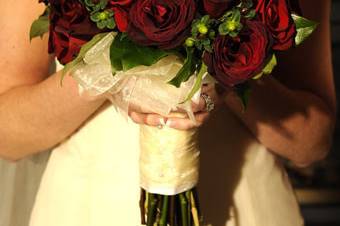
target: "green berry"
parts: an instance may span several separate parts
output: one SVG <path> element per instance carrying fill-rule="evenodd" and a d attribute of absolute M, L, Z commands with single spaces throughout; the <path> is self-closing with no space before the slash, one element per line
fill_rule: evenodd
<path fill-rule="evenodd" d="M 202 24 L 200 24 L 199 23 L 198 28 L 199 33 L 203 34 L 207 34 L 208 33 L 208 29 L 206 25 Z"/>
<path fill-rule="evenodd" d="M 99 13 L 98 17 L 100 21 L 101 20 L 106 20 L 108 16 L 106 12 L 103 12 Z"/>
<path fill-rule="evenodd" d="M 191 47 L 194 46 L 195 40 L 194 39 L 190 37 L 191 38 L 188 38 L 186 39 L 185 44 L 187 47 Z"/>
<path fill-rule="evenodd" d="M 227 21 L 226 24 L 226 26 L 227 30 L 232 31 L 234 31 L 237 27 L 238 24 L 234 21 L 232 20 L 231 21 Z"/>

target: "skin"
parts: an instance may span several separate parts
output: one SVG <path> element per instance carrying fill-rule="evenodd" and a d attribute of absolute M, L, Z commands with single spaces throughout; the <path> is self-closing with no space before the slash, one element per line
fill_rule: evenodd
<path fill-rule="evenodd" d="M 292 161 L 299 166 L 306 166 L 325 157 L 330 147 L 332 134 L 334 128 L 336 107 L 334 86 L 332 76 L 329 23 L 330 0 L 301 0 L 301 7 L 305 16 L 321 23 L 318 29 L 313 35 L 303 46 L 278 56 L 280 64 L 272 76 L 259 81 L 252 81 L 252 95 L 247 110 L 244 114 L 239 101 L 232 90 L 227 90 L 223 96 L 218 96 L 211 86 L 203 87 L 203 91 L 211 96 L 217 107 L 221 104 L 226 104 L 262 144 L 277 154 Z M 27 35 L 32 21 L 43 11 L 42 7 L 29 0 L 9 3 L 5 1 L 0 3 L 0 26 L 1 30 L 0 43 L 0 71 L 0 156 L 5 159 L 16 160 L 47 149 L 59 143 L 75 131 L 90 116 L 102 105 L 105 100 L 100 99 L 89 102 L 79 97 L 76 83 L 71 77 L 67 77 L 62 87 L 59 86 L 60 72 L 47 77 L 48 69 L 52 59 L 47 54 L 47 39 L 36 39 L 30 44 Z M 144 111 L 137 106 L 131 106 L 129 113 L 130 117 L 136 122 L 156 126 L 165 121 L 168 126 L 178 129 L 189 129 L 196 126 L 200 126 L 210 115 L 205 110 L 205 104 L 202 99 L 198 105 L 193 105 L 198 124 L 194 124 L 180 112 L 173 112 L 171 116 L 166 117 Z M 11 16 L 13 7 L 21 17 L 15 17 Z M 7 19 L 11 17 L 11 24 Z"/>
<path fill-rule="evenodd" d="M 30 25 L 41 13 L 43 9 L 42 5 L 30 0 L 16 1 L 18 2 L 0 1 L 0 27 L 1 31 L 0 40 L 0 94 L 0 157 L 11 160 L 17 160 L 31 154 L 45 150 L 55 145 L 67 137 L 83 123 L 105 100 L 98 100 L 89 102 L 79 97 L 76 83 L 71 77 L 67 77 L 62 88 L 60 85 L 60 73 L 56 73 L 48 77 L 48 69 L 52 59 L 47 55 L 47 39 L 34 39 L 30 45 L 28 34 Z M 16 9 L 16 14 L 21 16 L 13 16 L 13 8 Z"/>
<path fill-rule="evenodd" d="M 325 157 L 329 151 L 332 143 L 332 136 L 336 119 L 336 101 L 331 59 L 330 26 L 329 22 L 331 1 L 305 0 L 299 0 L 304 16 L 320 23 L 315 33 L 300 47 L 279 55 L 280 64 L 272 76 L 260 81 L 253 82 L 252 86 L 253 90 L 249 107 L 245 114 L 240 113 L 240 108 L 232 93 L 225 100 L 227 104 L 246 126 L 250 129 L 258 140 L 275 153 L 289 159 L 298 166 L 307 166 Z"/>

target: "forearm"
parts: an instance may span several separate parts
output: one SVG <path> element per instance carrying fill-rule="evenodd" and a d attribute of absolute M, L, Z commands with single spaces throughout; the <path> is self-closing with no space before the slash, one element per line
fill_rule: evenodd
<path fill-rule="evenodd" d="M 226 97 L 226 103 L 232 110 L 243 122 L 260 142 L 275 153 L 292 161 L 298 165 L 308 165 L 324 157 L 327 153 L 331 144 L 331 140 L 335 117 L 330 108 L 318 97 L 309 92 L 295 90 L 291 90 L 277 81 L 273 77 L 269 77 L 261 81 L 252 82 L 252 89 L 248 106 L 245 112 L 242 112 L 242 107 L 238 99 L 235 94 L 231 93 Z"/>
<path fill-rule="evenodd" d="M 70 77 L 66 76 L 62 86 L 60 86 L 60 73 L 57 73 L 40 83 L 32 85 L 15 88 L 0 95 L 0 157 L 14 160 L 36 152 L 45 150 L 55 145 L 71 134 L 77 128 L 102 104 L 104 100 L 90 101 L 84 100 L 79 96 L 76 82 Z"/>

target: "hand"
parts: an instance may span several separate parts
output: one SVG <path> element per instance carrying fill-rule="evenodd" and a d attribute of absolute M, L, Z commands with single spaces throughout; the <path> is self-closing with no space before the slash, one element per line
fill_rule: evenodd
<path fill-rule="evenodd" d="M 207 110 L 206 102 L 202 96 L 198 104 L 192 103 L 192 108 L 197 123 L 192 122 L 188 117 L 186 113 L 182 110 L 175 111 L 166 116 L 164 116 L 147 111 L 137 106 L 132 105 L 129 109 L 129 115 L 134 122 L 140 124 L 144 124 L 152 126 L 166 126 L 177 129 L 182 130 L 188 130 L 200 126 L 208 119 L 210 114 Z M 211 99 L 214 104 L 215 110 L 222 102 L 222 95 L 218 95 L 215 89 L 215 85 L 210 84 L 208 85 L 202 85 L 202 93 L 207 94 Z"/>

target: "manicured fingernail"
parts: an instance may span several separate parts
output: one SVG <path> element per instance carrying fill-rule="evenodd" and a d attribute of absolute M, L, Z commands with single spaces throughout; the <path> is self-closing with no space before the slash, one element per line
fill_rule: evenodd
<path fill-rule="evenodd" d="M 171 127 L 172 122 L 170 121 L 172 120 L 168 119 L 165 125 L 168 127 Z"/>
<path fill-rule="evenodd" d="M 165 124 L 166 126 L 165 119 L 164 118 L 160 118 L 160 124 L 164 126 Z"/>

